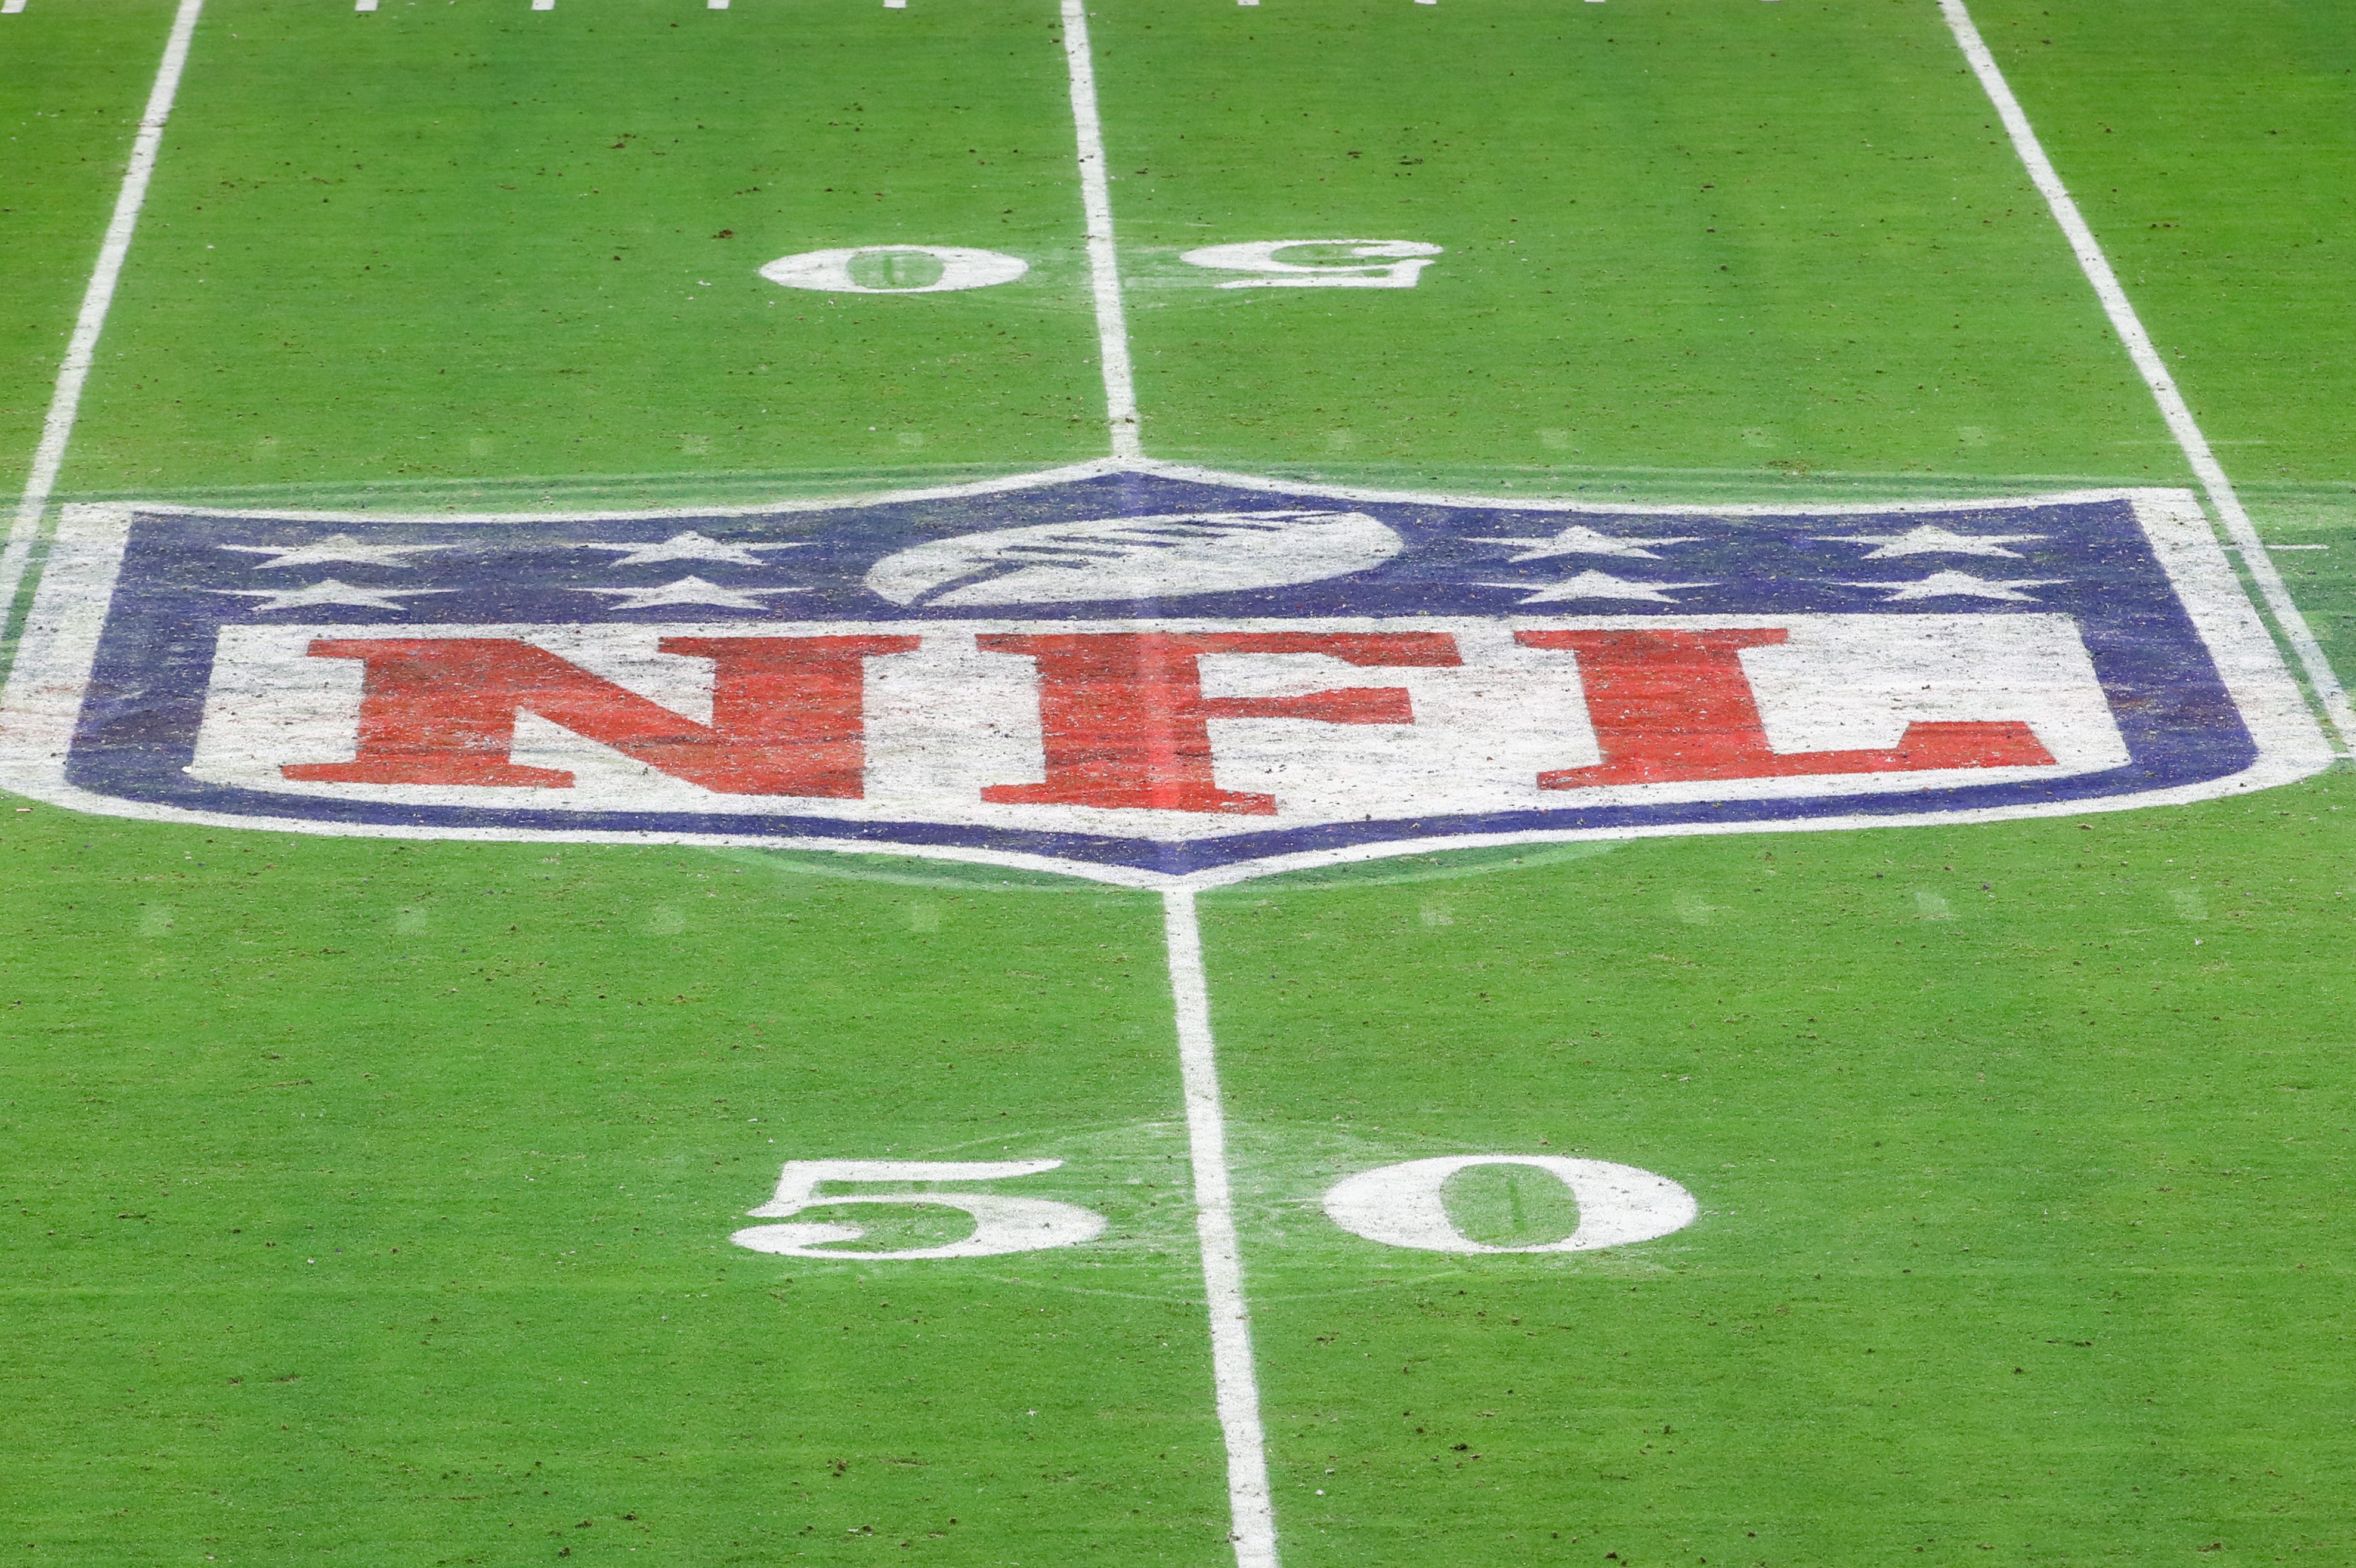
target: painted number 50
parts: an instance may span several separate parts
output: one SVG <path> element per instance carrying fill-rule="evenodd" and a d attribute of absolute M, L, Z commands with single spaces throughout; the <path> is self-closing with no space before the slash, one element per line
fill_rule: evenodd
<path fill-rule="evenodd" d="M 1338 1227 L 1365 1239 L 1395 1247 L 1462 1253 L 1563 1253 L 1620 1246 L 1658 1238 L 1692 1223 L 1699 1211 L 1693 1195 L 1674 1180 L 1631 1166 L 1566 1157 L 1495 1154 L 1430 1157 L 1379 1168 L 1345 1178 L 1324 1196 L 1325 1212 Z M 771 1201 L 749 1213 L 788 1221 L 738 1230 L 730 1241 L 755 1251 L 787 1256 L 901 1260 L 979 1257 L 1067 1246 L 1092 1241 L 1108 1227 L 1104 1217 L 1075 1204 L 1034 1198 L 918 1189 L 918 1184 L 989 1182 L 1052 1171 L 1063 1163 L 1054 1159 L 1012 1162 L 833 1160 L 788 1161 Z M 1528 1167 L 1561 1180 L 1578 1207 L 1578 1223 L 1560 1240 L 1523 1246 L 1494 1246 L 1463 1235 L 1448 1211 L 1444 1189 L 1459 1172 L 1488 1165 Z M 893 1250 L 837 1250 L 830 1244 L 859 1240 L 865 1232 L 858 1224 L 792 1219 L 808 1210 L 851 1204 L 930 1205 L 959 1210 L 976 1221 L 972 1234 L 948 1244 Z M 829 1184 L 891 1187 L 896 1190 L 823 1194 L 819 1189 Z"/>

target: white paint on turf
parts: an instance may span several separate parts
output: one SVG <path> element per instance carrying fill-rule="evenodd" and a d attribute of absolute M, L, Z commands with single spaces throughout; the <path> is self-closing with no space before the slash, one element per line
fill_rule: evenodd
<path fill-rule="evenodd" d="M 1216 1407 L 1226 1450 L 1232 1542 L 1238 1568 L 1276 1568 L 1278 1559 L 1262 1422 L 1225 1145 L 1225 1125 L 1195 900 L 1192 890 L 1172 889 L 1164 892 L 1165 935 L 1175 1014 L 1201 1253 L 1205 1281 Z"/>
<path fill-rule="evenodd" d="M 59 370 L 33 462 L 12 527 L 0 551 L 0 624 L 13 608 L 31 549 L 60 473 L 99 339 L 104 326 L 159 154 L 162 133 L 172 109 L 204 0 L 181 0 L 133 146 L 123 183 Z"/>
<path fill-rule="evenodd" d="M 781 286 L 820 292 L 887 294 L 953 292 L 991 286 L 1017 280 L 1028 272 L 1028 263 L 1020 258 L 982 249 L 904 244 L 886 244 L 820 251 L 781 257 L 760 269 L 760 276 Z M 852 273 L 853 266 L 863 261 L 883 267 L 882 277 L 888 280 L 897 270 L 931 270 L 929 281 L 901 283 L 890 281 L 862 283 Z"/>
<path fill-rule="evenodd" d="M 1350 1176 L 1329 1190 L 1323 1201 L 1327 1215 L 1337 1226 L 1363 1238 L 1390 1246 L 1458 1253 L 1548 1253 L 1602 1249 L 1653 1240 L 1690 1225 L 1699 1213 L 1693 1194 L 1670 1179 L 1630 1166 L 1572 1157 L 1496 1154 L 1435 1157 L 1384 1167 Z M 1570 1234 L 1554 1242 L 1518 1246 L 1498 1246 L 1477 1241 L 1463 1234 L 1448 1211 L 1444 1191 L 1451 1179 L 1472 1168 L 1517 1165 L 1550 1174 L 1567 1186 L 1578 1207 L 1578 1221 Z"/>
<path fill-rule="evenodd" d="M 2259 750 L 2244 773 L 2208 782 L 2090 801 L 2051 801 L 1956 812 L 1830 816 L 1780 823 L 1683 823 L 1565 830 L 1547 828 L 1382 842 L 1280 856 L 1176 876 L 1158 870 L 1069 860 L 1023 851 L 946 845 L 900 846 L 896 851 L 969 863 L 1045 870 L 1141 889 L 1209 888 L 1274 874 L 1424 852 L 1723 833 L 1834 831 L 2129 810 L 2224 796 L 2304 778 L 2331 764 L 2327 739 L 2192 493 L 2181 489 L 2072 492 L 2036 498 L 2053 503 L 2102 499 L 2127 500 Z M 119 571 L 133 508 L 120 504 L 64 507 L 51 559 L 0 709 L 0 779 L 17 793 L 92 814 L 249 829 L 262 826 L 320 835 L 550 843 L 616 841 L 841 851 L 840 838 L 777 838 L 726 832 L 613 833 L 593 828 L 409 827 L 198 811 L 94 793 L 69 783 L 62 767 Z M 1466 497 L 1349 487 L 1302 486 L 1151 460 L 1104 459 L 1041 473 L 861 497 L 871 504 L 1019 493 L 1033 486 L 1109 473 L 1146 472 L 1299 498 L 1474 504 Z M 1529 511 L 1574 517 L 1600 512 L 1658 516 L 1672 528 L 1714 517 L 1780 513 L 1789 504 L 1708 508 L 1555 501 L 1516 503 Z M 1963 501 L 1835 505 L 1810 508 L 1817 516 L 1943 512 L 1955 517 L 2019 501 Z M 818 498 L 758 507 L 631 513 L 645 523 L 823 510 L 841 502 Z M 444 523 L 585 520 L 575 513 L 438 517 Z M 364 514 L 267 513 L 308 521 L 380 521 Z M 165 515 L 190 508 L 144 503 L 138 513 Z"/>
<path fill-rule="evenodd" d="M 2291 645 L 2332 730 L 2336 754 L 2346 757 L 2356 736 L 2356 716 L 2345 689 L 2274 564 L 2246 510 L 2158 354 L 2098 241 L 2063 183 L 1962 0 L 1941 0 L 1943 15 L 1970 66 L 2002 120 L 2016 151 L 2064 233 L 2074 256 L 2212 504 L 2275 620 Z"/>
<path fill-rule="evenodd" d="M 1089 260 L 1112 456 L 1133 459 L 1143 455 L 1108 187 L 1108 176 L 1083 0 L 1063 0 L 1062 16 Z"/>
<path fill-rule="evenodd" d="M 876 563 L 864 576 L 867 588 L 894 603 L 948 606 L 1148 600 L 1168 595 L 1267 588 L 1315 581 L 1372 568 L 1398 555 L 1406 544 L 1380 520 L 1355 511 L 1298 508 L 1096 518 L 1002 528 L 933 540 L 904 549 Z"/>
<path fill-rule="evenodd" d="M 1260 287 L 1412 288 L 1430 260 L 1444 252 L 1444 246 L 1413 240 L 1301 240 L 1221 244 L 1187 251 L 1179 257 L 1183 262 L 1205 269 L 1247 272 L 1254 275 L 1215 284 L 1223 290 Z M 1333 253 L 1309 259 L 1286 260 L 1284 253 L 1306 250 Z"/>
<path fill-rule="evenodd" d="M 947 1182 L 990 1182 L 1044 1173 L 1061 1168 L 1063 1160 L 1050 1159 L 997 1162 L 826 1159 L 787 1161 L 772 1200 L 748 1211 L 750 1216 L 793 1221 L 740 1229 L 728 1238 L 734 1244 L 767 1254 L 807 1258 L 905 1261 L 995 1256 L 1082 1244 L 1105 1232 L 1107 1221 L 1093 1211 L 1059 1200 L 988 1193 L 943 1191 L 929 1184 Z M 831 1244 L 862 1239 L 867 1232 L 859 1224 L 791 1218 L 809 1210 L 829 1210 L 849 1205 L 948 1207 L 973 1218 L 974 1230 L 963 1239 L 939 1245 L 852 1251 L 834 1251 Z M 834 1184 L 921 1186 L 921 1189 L 874 1193 L 826 1193 L 819 1189 Z"/>
<path fill-rule="evenodd" d="M 0 3 L 0 14 L 18 14 L 26 9 L 26 0 L 5 0 L 5 3 Z"/>

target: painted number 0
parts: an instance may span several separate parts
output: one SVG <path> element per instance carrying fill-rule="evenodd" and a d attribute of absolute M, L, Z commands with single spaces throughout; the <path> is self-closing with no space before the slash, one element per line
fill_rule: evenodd
<path fill-rule="evenodd" d="M 829 293 L 926 293 L 977 289 L 1012 282 L 1026 274 L 1028 263 L 1019 258 L 991 251 L 961 247 L 910 245 L 873 245 L 800 253 L 779 258 L 760 269 L 760 276 L 780 286 Z"/>
<path fill-rule="evenodd" d="M 1604 1248 L 1651 1240 L 1683 1228 L 1697 1217 L 1697 1204 L 1687 1189 L 1665 1178 L 1626 1165 L 1566 1157 L 1481 1155 L 1430 1157 L 1376 1168 L 1346 1179 L 1329 1191 L 1323 1203 L 1328 1215 L 1339 1227 L 1369 1240 L 1401 1248 L 1464 1253 L 1560 1253 Z M 1578 1206 L 1579 1219 L 1572 1234 L 1554 1242 L 1517 1247 L 1493 1246 L 1464 1236 L 1448 1213 L 1443 1192 L 1450 1179 L 1472 1167 L 1519 1165 L 1552 1174 L 1568 1187 Z"/>

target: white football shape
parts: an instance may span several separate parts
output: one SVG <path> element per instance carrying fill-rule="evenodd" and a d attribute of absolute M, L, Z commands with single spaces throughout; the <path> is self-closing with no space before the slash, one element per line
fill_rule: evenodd
<path fill-rule="evenodd" d="M 897 605 L 949 606 L 1146 600 L 1265 588 L 1319 581 L 1377 566 L 1400 552 L 1405 543 L 1389 527 L 1364 513 L 1326 510 L 1265 510 L 1105 518 L 1012 528 L 935 540 L 899 551 L 877 563 L 864 577 L 867 588 Z"/>

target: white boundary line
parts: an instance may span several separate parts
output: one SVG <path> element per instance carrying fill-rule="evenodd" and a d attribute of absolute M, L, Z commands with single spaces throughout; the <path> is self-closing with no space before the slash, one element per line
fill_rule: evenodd
<path fill-rule="evenodd" d="M 2347 757 L 2356 734 L 2356 709 L 2272 560 L 2247 512 L 2186 403 L 2081 211 L 2067 190 L 1966 8 L 1965 0 L 1940 0 L 1943 15 L 1963 54 L 2002 120 L 2018 155 L 2069 241 L 2072 251 L 2220 517 L 2277 624 L 2289 641 L 2329 720 L 2337 756 Z"/>
<path fill-rule="evenodd" d="M 32 464 L 12 527 L 0 551 L 0 624 L 12 613 L 34 542 L 61 469 L 98 342 L 105 324 L 160 150 L 161 139 L 187 59 L 203 0 L 181 0 L 128 162 L 123 181 L 60 368 Z"/>
<path fill-rule="evenodd" d="M 1194 894 L 1191 889 L 1172 888 L 1163 893 L 1166 943 L 1179 1044 L 1196 1211 L 1196 1226 L 1205 1279 L 1216 1408 L 1226 1451 L 1231 1533 L 1237 1568 L 1277 1568 L 1276 1540 L 1247 1302 L 1226 1163 L 1224 1118 Z"/>
<path fill-rule="evenodd" d="M 1226 1457 L 1231 1542 L 1237 1568 L 1278 1568 L 1276 1535 L 1265 1454 L 1265 1438 L 1226 1157 L 1224 1115 L 1194 894 L 1189 887 L 1165 885 L 1163 894 L 1166 952 L 1173 1004 L 1212 1359 L 1215 1403 Z M 1085 0 L 1062 0 L 1062 18 L 1107 412 L 1111 469 L 1143 457 Z"/>
<path fill-rule="evenodd" d="M 1062 0 L 1062 18 L 1087 232 L 1086 236 L 1098 329 L 1111 454 L 1117 459 L 1133 459 L 1143 455 L 1108 186 L 1108 176 L 1087 31 L 1085 0 Z"/>

